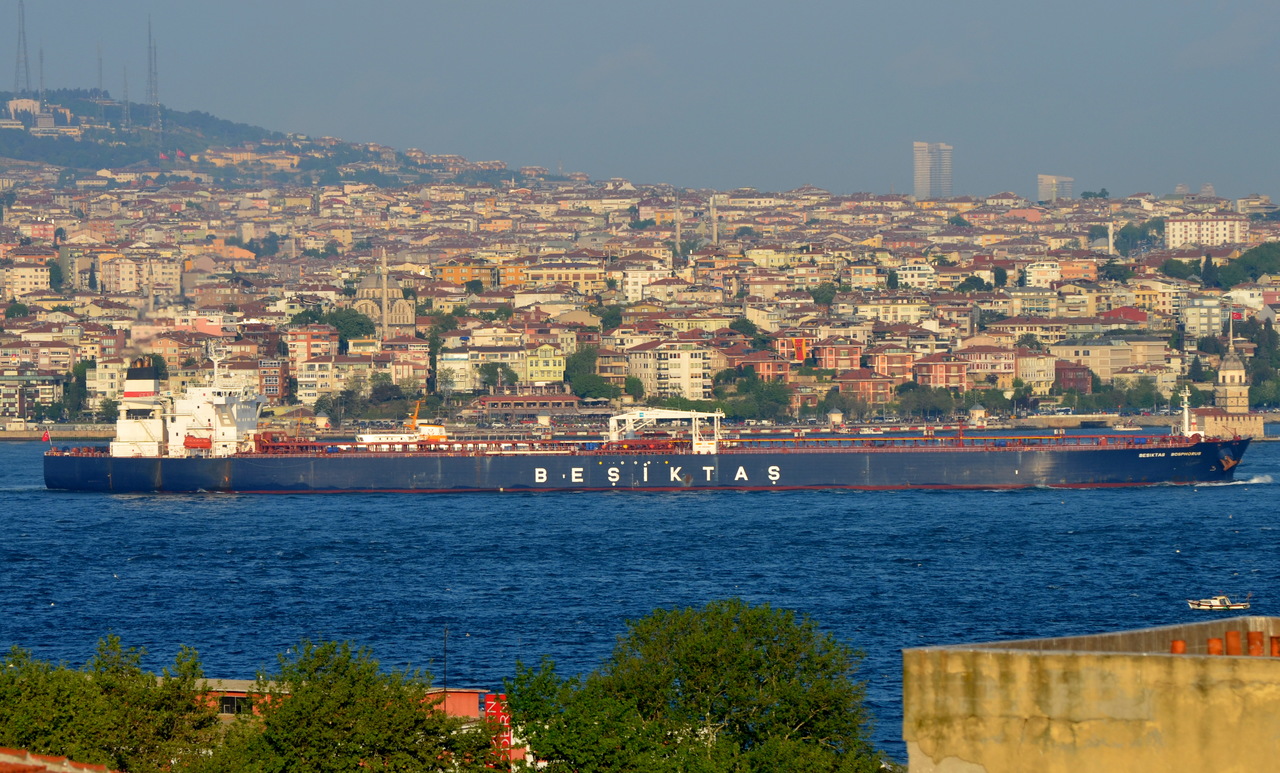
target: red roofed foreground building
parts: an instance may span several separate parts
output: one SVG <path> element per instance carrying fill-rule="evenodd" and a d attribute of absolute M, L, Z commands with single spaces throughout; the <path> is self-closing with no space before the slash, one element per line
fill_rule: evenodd
<path fill-rule="evenodd" d="M 28 751 L 0 747 L 0 773 L 43 773 L 54 771 L 61 773 L 81 772 L 88 773 L 120 773 L 100 765 L 74 762 L 64 757 L 34 754 Z"/>

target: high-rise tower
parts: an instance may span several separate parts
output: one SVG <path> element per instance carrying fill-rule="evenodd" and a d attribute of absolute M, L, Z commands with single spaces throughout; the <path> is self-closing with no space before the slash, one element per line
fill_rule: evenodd
<path fill-rule="evenodd" d="M 1044 202 L 1053 202 L 1059 199 L 1069 199 L 1073 197 L 1074 178 L 1058 175 L 1038 174 L 1037 179 L 1037 200 Z"/>
<path fill-rule="evenodd" d="M 944 143 L 915 142 L 913 146 L 914 162 L 914 194 L 916 199 L 946 198 L 952 196 L 952 146 Z"/>

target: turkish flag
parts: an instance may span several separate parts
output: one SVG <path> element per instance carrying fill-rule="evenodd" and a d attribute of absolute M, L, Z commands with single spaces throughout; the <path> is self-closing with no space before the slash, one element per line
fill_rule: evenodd
<path fill-rule="evenodd" d="M 47 428 L 43 432 L 41 440 L 44 442 L 50 442 L 50 434 Z"/>

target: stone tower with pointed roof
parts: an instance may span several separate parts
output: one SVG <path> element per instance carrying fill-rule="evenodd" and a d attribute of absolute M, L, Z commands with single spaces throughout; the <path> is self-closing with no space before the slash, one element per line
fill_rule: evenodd
<path fill-rule="evenodd" d="M 1215 391 L 1215 405 L 1231 414 L 1247 414 L 1249 410 L 1249 389 L 1246 366 L 1236 351 L 1233 338 L 1229 343 L 1228 351 L 1221 361 Z"/>
<path fill-rule="evenodd" d="M 1234 330 L 1231 326 L 1228 337 L 1228 350 L 1221 360 L 1215 391 L 1214 407 L 1192 410 L 1194 430 L 1204 435 L 1225 437 L 1236 436 L 1258 437 L 1264 434 L 1263 415 L 1249 411 L 1249 389 L 1247 368 L 1234 345 Z"/>

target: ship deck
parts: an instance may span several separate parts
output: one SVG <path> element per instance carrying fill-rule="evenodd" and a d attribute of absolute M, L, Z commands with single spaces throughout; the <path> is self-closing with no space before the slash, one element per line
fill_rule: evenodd
<path fill-rule="evenodd" d="M 1174 436 L 1048 435 L 1044 436 L 920 437 L 776 437 L 757 439 L 734 438 L 721 440 L 715 453 L 726 455 L 750 454 L 871 453 L 959 452 L 1096 451 L 1101 449 L 1164 450 L 1191 448 L 1202 442 L 1226 442 L 1230 439 Z M 240 457 L 274 457 L 370 455 L 401 456 L 578 456 L 582 457 L 685 454 L 693 452 L 689 441 L 677 438 L 645 439 L 618 442 L 596 441 L 471 441 L 403 443 L 337 443 L 298 439 L 260 439 L 254 450 L 234 454 Z M 50 448 L 48 455 L 97 456 L 109 455 L 106 446 Z"/>

